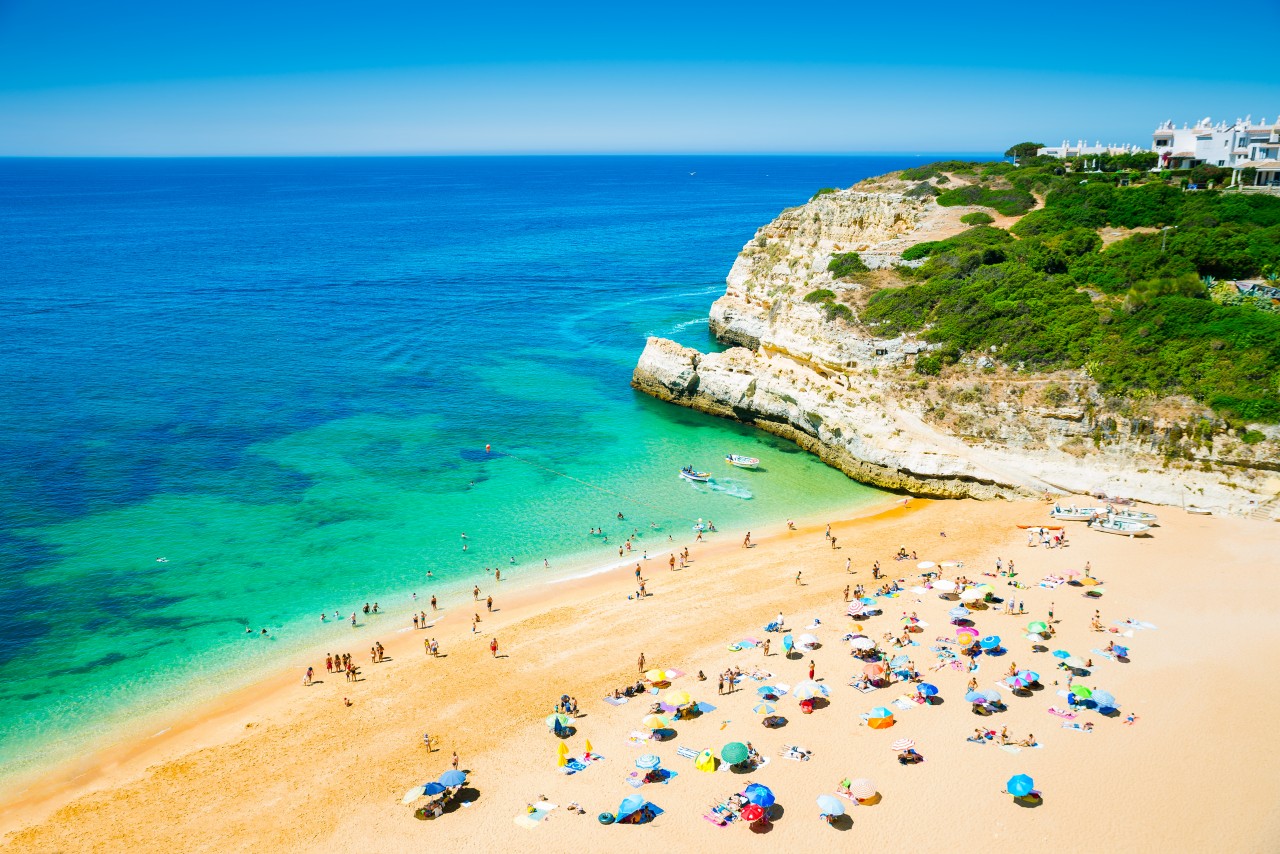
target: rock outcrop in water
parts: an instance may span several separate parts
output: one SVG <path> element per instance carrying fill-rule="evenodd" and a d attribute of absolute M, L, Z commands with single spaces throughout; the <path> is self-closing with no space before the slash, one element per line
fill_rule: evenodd
<path fill-rule="evenodd" d="M 784 211 L 743 248 L 728 275 L 726 293 L 712 304 L 709 325 L 719 340 L 736 347 L 707 355 L 662 338 L 650 338 L 633 373 L 632 386 L 656 398 L 750 424 L 792 441 L 860 482 L 922 496 L 996 498 L 1063 492 L 1117 494 L 1155 503 L 1243 510 L 1266 506 L 1280 490 L 1280 464 L 1269 449 L 1280 433 L 1268 427 L 1269 441 L 1252 447 L 1228 436 L 1185 429 L 1188 425 L 1215 421 L 1212 412 L 1186 398 L 1137 401 L 1104 396 L 1085 373 L 1026 374 L 982 356 L 940 377 L 923 377 L 910 368 L 929 345 L 909 337 L 882 339 L 857 322 L 857 308 L 875 287 L 896 285 L 891 268 L 909 245 L 950 236 L 964 229 L 958 218 L 974 208 L 940 207 L 930 198 L 914 198 L 892 180 L 877 179 L 877 192 L 844 191 L 819 196 L 805 205 Z M 833 280 L 826 267 L 833 255 L 856 250 L 872 270 L 859 284 Z M 850 322 L 803 298 L 817 289 L 830 289 L 854 313 Z"/>

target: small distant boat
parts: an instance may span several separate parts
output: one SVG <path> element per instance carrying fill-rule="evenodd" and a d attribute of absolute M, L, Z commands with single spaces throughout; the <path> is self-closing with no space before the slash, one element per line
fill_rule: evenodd
<path fill-rule="evenodd" d="M 1157 521 L 1157 516 L 1151 513 L 1143 512 L 1131 509 L 1124 509 L 1122 510 L 1111 510 L 1111 516 L 1114 518 L 1129 521 L 1134 521 L 1144 523 L 1149 525 Z"/>
<path fill-rule="evenodd" d="M 692 482 L 705 483 L 711 480 L 711 474 L 708 472 L 703 472 L 697 471 L 690 466 L 686 466 L 680 470 L 680 477 Z"/>
<path fill-rule="evenodd" d="M 1212 515 L 1212 509 L 1193 506 L 1187 506 L 1185 509 L 1187 513 L 1198 515 Z"/>
<path fill-rule="evenodd" d="M 732 454 L 727 454 L 724 460 L 729 464 L 741 468 L 754 469 L 759 465 L 760 461 L 758 458 L 743 456 Z"/>
<path fill-rule="evenodd" d="M 1131 537 L 1149 530 L 1150 526 L 1141 522 L 1123 519 L 1112 516 L 1107 518 L 1091 522 L 1089 526 L 1092 530 L 1097 530 L 1107 533 L 1123 535 Z"/>
<path fill-rule="evenodd" d="M 1063 508 L 1056 504 L 1050 512 L 1052 518 L 1062 521 L 1089 521 L 1097 517 L 1105 516 L 1107 511 L 1103 508 L 1091 507 L 1073 507 Z"/>

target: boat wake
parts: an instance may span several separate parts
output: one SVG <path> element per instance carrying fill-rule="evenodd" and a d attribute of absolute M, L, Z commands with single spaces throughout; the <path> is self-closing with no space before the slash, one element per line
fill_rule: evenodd
<path fill-rule="evenodd" d="M 745 500 L 753 499 L 754 495 L 745 483 L 741 481 L 730 479 L 724 480 L 717 480 L 711 483 L 707 484 L 711 491 L 724 494 L 733 497 Z"/>

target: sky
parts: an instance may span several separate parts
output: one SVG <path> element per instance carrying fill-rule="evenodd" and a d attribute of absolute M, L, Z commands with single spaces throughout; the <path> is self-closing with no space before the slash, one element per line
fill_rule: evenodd
<path fill-rule="evenodd" d="M 1203 3 L 1169 0 L 1153 6 L 1036 9 L 1007 3 L 813 3 L 754 2 L 532 3 L 332 2 L 325 0 L 65 2 L 0 0 L 0 156 L 61 156 L 586 153 L 766 153 L 997 152 L 1026 139 L 1049 143 L 1079 139 L 1147 144 L 1158 121 L 1280 116 L 1280 86 L 1264 64 L 1233 60 L 1233 50 L 1198 52 L 1184 22 L 1203 18 Z M 1251 32 L 1277 32 L 1280 2 L 1265 0 L 1248 12 Z"/>

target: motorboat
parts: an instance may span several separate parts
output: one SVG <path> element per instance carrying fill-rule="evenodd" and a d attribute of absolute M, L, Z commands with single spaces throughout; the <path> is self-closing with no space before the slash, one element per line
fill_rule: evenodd
<path fill-rule="evenodd" d="M 1064 521 L 1090 521 L 1095 518 L 1104 516 L 1108 513 L 1105 508 L 1093 507 L 1077 507 L 1073 505 L 1065 508 L 1055 504 L 1049 515 L 1054 519 Z"/>
<path fill-rule="evenodd" d="M 1157 516 L 1154 514 L 1126 508 L 1117 510 L 1109 508 L 1110 515 L 1114 518 L 1123 520 L 1140 522 L 1149 525 L 1157 522 Z"/>
<path fill-rule="evenodd" d="M 1204 508 L 1191 505 L 1187 505 L 1185 509 L 1187 513 L 1197 515 L 1212 515 L 1213 511 L 1209 508 Z"/>
<path fill-rule="evenodd" d="M 680 470 L 680 477 L 692 482 L 705 483 L 711 480 L 711 473 L 698 471 L 689 466 L 686 466 Z"/>
<path fill-rule="evenodd" d="M 1110 516 L 1106 518 L 1089 522 L 1090 529 L 1107 533 L 1123 535 L 1131 537 L 1150 530 L 1150 526 L 1142 522 Z"/>
<path fill-rule="evenodd" d="M 737 455 L 735 454 L 729 454 L 724 458 L 727 463 L 736 467 L 748 469 L 755 469 L 761 461 L 757 458 Z"/>

